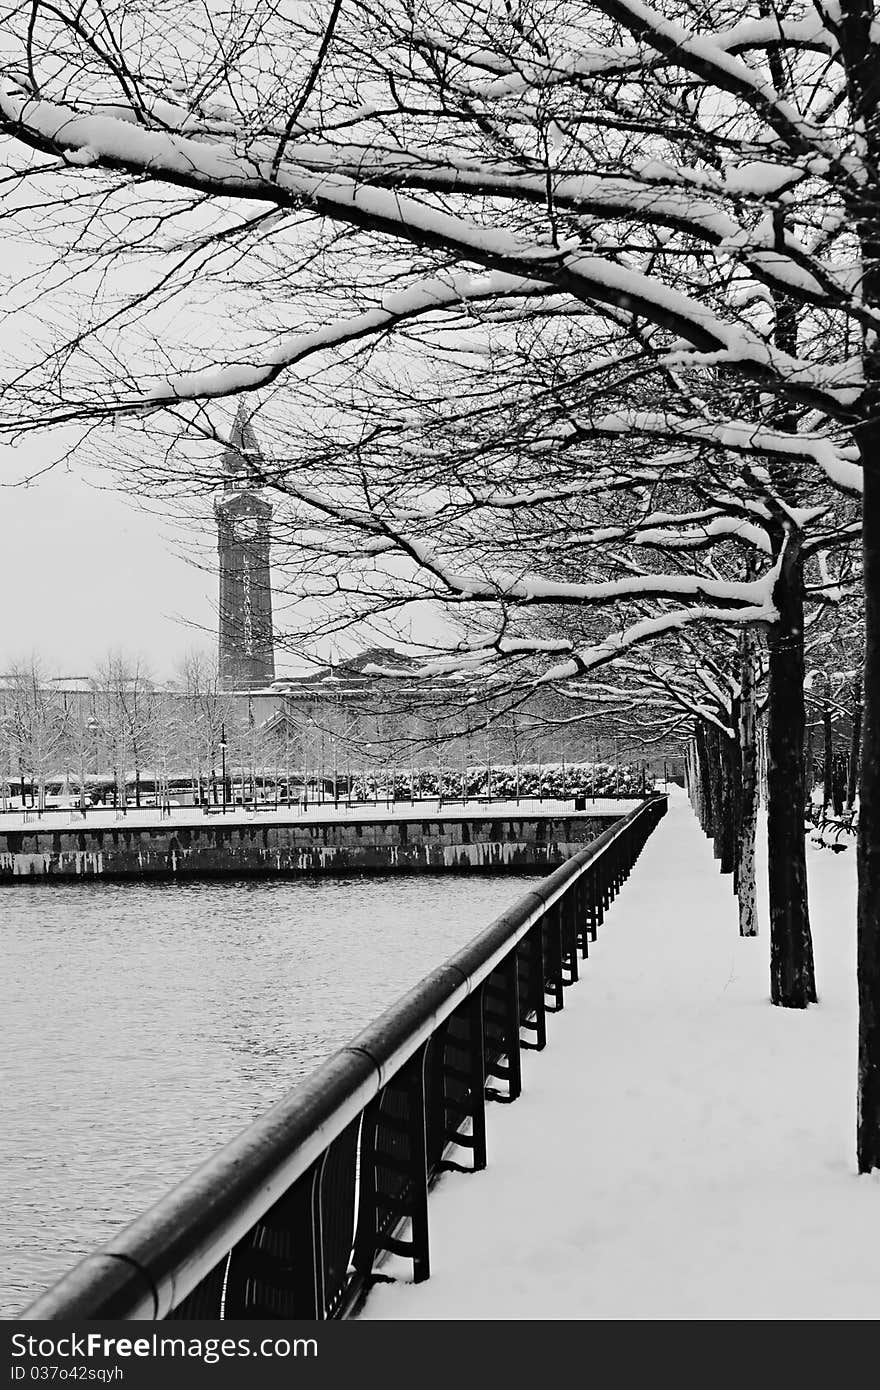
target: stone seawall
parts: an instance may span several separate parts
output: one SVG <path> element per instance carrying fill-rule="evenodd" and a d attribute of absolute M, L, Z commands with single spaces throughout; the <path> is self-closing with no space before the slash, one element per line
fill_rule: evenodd
<path fill-rule="evenodd" d="M 0 882 L 132 878 L 136 879 L 315 875 L 402 872 L 481 871 L 550 872 L 612 824 L 616 817 L 573 813 L 567 816 L 498 817 L 480 816 L 453 819 L 359 820 L 233 825 L 207 823 L 98 828 L 28 829 L 0 832 Z"/>

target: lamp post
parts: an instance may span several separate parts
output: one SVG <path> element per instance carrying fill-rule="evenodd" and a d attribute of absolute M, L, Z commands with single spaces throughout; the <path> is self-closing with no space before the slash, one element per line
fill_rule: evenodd
<path fill-rule="evenodd" d="M 226 775 L 226 755 L 227 745 L 225 731 L 225 723 L 221 723 L 220 747 L 221 757 L 222 799 L 222 812 L 225 816 L 227 798 Z"/>
<path fill-rule="evenodd" d="M 88 719 L 86 727 L 89 733 L 93 736 L 94 744 L 95 779 L 97 786 L 98 768 L 98 736 L 100 729 L 100 725 L 94 713 Z M 81 788 L 81 794 L 82 808 L 85 813 L 85 795 L 84 788 Z"/>
<path fill-rule="evenodd" d="M 8 811 L 8 799 L 10 792 L 12 751 L 11 750 L 11 738 L 13 723 L 12 717 L 4 714 L 0 719 L 0 737 L 3 741 L 4 747 L 4 770 L 2 780 L 0 784 L 0 796 L 2 796 L 2 811 Z"/>

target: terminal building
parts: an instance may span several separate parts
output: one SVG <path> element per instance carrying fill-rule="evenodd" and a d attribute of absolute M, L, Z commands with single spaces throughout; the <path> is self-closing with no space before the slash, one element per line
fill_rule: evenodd
<path fill-rule="evenodd" d="M 98 676 L 47 678 L 34 671 L 0 675 L 0 778 L 60 776 L 67 782 L 107 779 L 153 783 L 189 780 L 195 787 L 214 777 L 218 761 L 265 778 L 337 780 L 390 774 L 390 769 L 443 769 L 568 761 L 611 760 L 615 751 L 614 739 L 598 741 L 572 718 L 563 698 L 548 691 L 502 713 L 455 675 L 427 680 L 403 674 L 393 679 L 371 675 L 372 666 L 408 666 L 397 653 L 374 647 L 301 676 L 277 678 L 275 665 L 271 557 L 273 509 L 265 482 L 265 463 L 247 410 L 240 404 L 223 456 L 222 489 L 214 504 L 218 559 L 218 644 L 216 661 L 200 657 L 185 664 L 178 681 L 163 683 L 147 680 L 121 665 Z"/>

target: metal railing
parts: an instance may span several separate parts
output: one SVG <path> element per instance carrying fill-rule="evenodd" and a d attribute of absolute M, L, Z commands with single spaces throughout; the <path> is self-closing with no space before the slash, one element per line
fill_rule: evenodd
<path fill-rule="evenodd" d="M 560 1010 L 608 908 L 667 806 L 666 796 L 652 796 L 575 855 L 399 1001 L 100 1251 L 88 1256 L 22 1314 L 25 1319 L 329 1319 L 349 1314 L 377 1278 L 377 1266 L 389 1252 L 410 1260 L 415 1283 L 429 1277 L 428 1190 L 442 1171 L 478 1171 L 486 1166 L 486 1101 L 515 1102 L 521 1091 L 521 1049 L 545 1047 L 548 1015 Z M 467 1165 L 452 1156 L 456 1149 L 471 1156 Z"/>
<path fill-rule="evenodd" d="M 305 804 L 301 799 L 290 799 L 226 802 L 225 812 L 289 812 L 292 819 L 299 818 L 305 808 L 310 814 L 338 809 L 368 813 L 372 811 L 406 811 L 408 807 L 459 808 L 477 811 L 497 807 L 516 806 L 523 809 L 566 807 L 591 810 L 624 802 L 639 803 L 644 799 L 643 793 L 629 790 L 595 797 L 583 793 L 567 792 L 565 796 L 541 795 L 494 795 L 445 796 L 441 799 L 429 796 L 355 799 L 342 795 L 310 798 Z M 150 813 L 163 820 L 179 819 L 184 816 L 219 815 L 225 813 L 222 803 L 182 803 L 175 800 L 169 808 L 144 803 L 138 808 L 132 800 L 123 805 L 45 806 L 41 809 L 30 806 L 0 806 L 0 831 L 4 825 L 3 816 L 14 818 L 25 824 L 37 824 L 41 821 L 66 818 L 81 823 L 115 812 L 120 821 Z"/>

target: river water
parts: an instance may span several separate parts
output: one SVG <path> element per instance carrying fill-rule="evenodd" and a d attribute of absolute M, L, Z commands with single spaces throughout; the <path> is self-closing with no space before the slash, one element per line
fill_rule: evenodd
<path fill-rule="evenodd" d="M 83 1254 L 99 1246 L 427 973 L 531 888 L 533 877 L 435 876 L 165 884 L 105 883 L 0 887 L 0 1074 L 0 1317 L 12 1317 Z"/>

